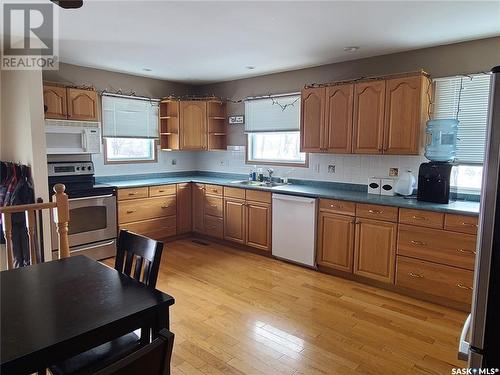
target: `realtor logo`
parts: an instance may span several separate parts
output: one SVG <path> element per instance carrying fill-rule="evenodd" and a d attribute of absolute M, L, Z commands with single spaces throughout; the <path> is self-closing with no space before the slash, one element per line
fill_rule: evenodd
<path fill-rule="evenodd" d="M 6 70 L 26 70 L 43 69 L 54 70 L 58 69 L 58 34 L 57 11 L 52 3 L 28 2 L 18 2 L 14 3 L 2 2 L 3 37 L 2 38 L 1 63 L 0 68 Z"/>

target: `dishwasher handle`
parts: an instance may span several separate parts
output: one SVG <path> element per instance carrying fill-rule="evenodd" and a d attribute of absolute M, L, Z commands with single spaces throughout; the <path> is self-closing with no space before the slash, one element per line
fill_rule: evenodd
<path fill-rule="evenodd" d="M 316 198 L 302 197 L 290 195 L 277 194 L 273 194 L 272 197 L 273 200 L 286 201 L 291 201 L 300 203 L 313 204 L 316 202 Z"/>

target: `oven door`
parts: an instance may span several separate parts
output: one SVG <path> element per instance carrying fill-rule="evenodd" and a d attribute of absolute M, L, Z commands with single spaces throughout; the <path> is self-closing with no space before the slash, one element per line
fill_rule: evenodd
<path fill-rule="evenodd" d="M 108 195 L 94 196 L 69 199 L 69 226 L 68 230 L 69 244 L 70 248 L 78 246 L 106 240 L 115 239 L 117 234 L 116 196 L 110 194 Z M 56 225 L 53 222 L 52 229 L 52 250 L 58 249 Z"/>

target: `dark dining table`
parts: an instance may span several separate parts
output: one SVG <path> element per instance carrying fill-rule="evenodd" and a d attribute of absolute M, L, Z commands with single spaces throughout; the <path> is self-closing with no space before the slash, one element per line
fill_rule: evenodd
<path fill-rule="evenodd" d="M 0 272 L 1 297 L 0 358 L 0 374 L 26 374 L 42 371 L 48 366 L 140 328 L 151 334 L 141 336 L 141 341 L 146 337 L 156 337 L 157 332 L 163 328 L 169 328 L 169 307 L 174 304 L 174 298 L 160 291 L 147 287 L 133 279 L 105 265 L 84 256 L 76 256 L 21 268 Z"/>

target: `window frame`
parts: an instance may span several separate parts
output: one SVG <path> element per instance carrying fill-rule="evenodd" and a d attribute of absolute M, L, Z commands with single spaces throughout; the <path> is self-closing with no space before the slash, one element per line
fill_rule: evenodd
<path fill-rule="evenodd" d="M 147 139 L 152 141 L 153 153 L 153 159 L 140 159 L 130 158 L 117 160 L 113 160 L 108 158 L 107 147 L 107 143 L 108 139 L 113 137 L 102 137 L 103 141 L 103 152 L 104 164 L 107 165 L 130 164 L 153 163 L 158 163 L 158 150 L 157 152 L 158 139 L 150 138 L 132 138 L 135 139 Z"/>
<path fill-rule="evenodd" d="M 282 166 L 290 167 L 309 168 L 309 153 L 305 152 L 305 158 L 304 162 L 281 161 L 263 160 L 255 160 L 250 158 L 250 137 L 252 133 L 245 133 L 245 165 L 259 165 Z M 282 132 L 272 132 L 275 133 L 288 133 L 291 131 L 284 131 Z M 265 132 L 254 132 L 257 133 L 267 133 Z M 299 136 L 300 138 L 300 130 L 298 130 Z"/>

